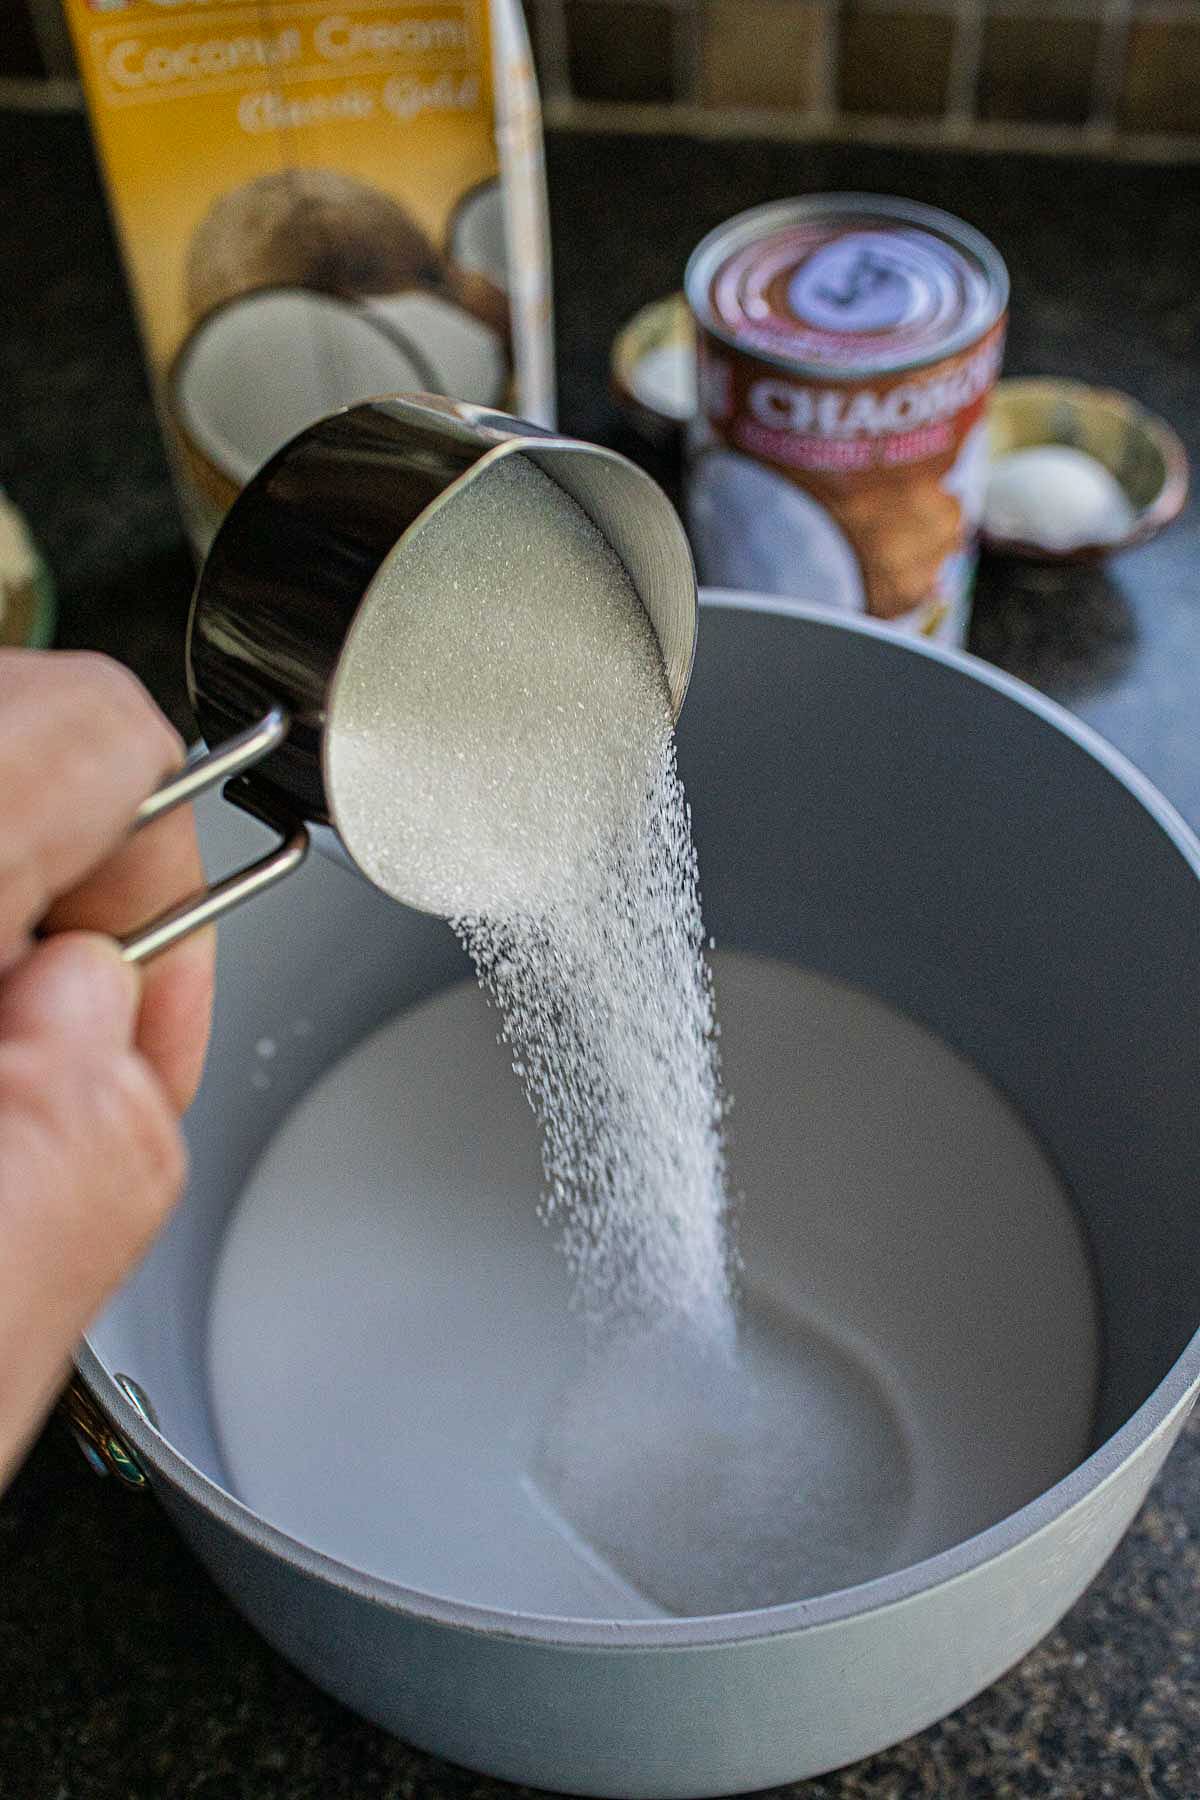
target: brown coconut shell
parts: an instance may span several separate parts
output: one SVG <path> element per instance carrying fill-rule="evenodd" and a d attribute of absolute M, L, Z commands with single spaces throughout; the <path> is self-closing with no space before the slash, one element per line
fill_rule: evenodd
<path fill-rule="evenodd" d="M 171 419 L 173 427 L 174 450 L 180 461 L 190 487 L 213 518 L 214 523 L 220 519 L 240 493 L 240 486 L 220 469 L 194 444 L 180 418 L 173 385 L 170 391 Z"/>
<path fill-rule="evenodd" d="M 455 268 L 451 268 L 447 274 L 450 294 L 464 310 L 494 329 L 507 343 L 511 333 L 511 312 L 508 296 L 487 276 L 477 271 Z"/>
<path fill-rule="evenodd" d="M 299 286 L 345 299 L 398 292 L 419 284 L 444 289 L 448 280 L 440 253 L 404 207 L 385 193 L 353 177 L 328 169 L 290 169 L 264 175 L 219 197 L 201 221 L 192 238 L 185 271 L 187 308 L 194 323 L 226 301 L 263 287 Z"/>
<path fill-rule="evenodd" d="M 36 589 L 32 582 L 23 580 L 7 586 L 0 575 L 0 646 L 23 646 L 29 641 L 37 611 L 38 599 Z"/>

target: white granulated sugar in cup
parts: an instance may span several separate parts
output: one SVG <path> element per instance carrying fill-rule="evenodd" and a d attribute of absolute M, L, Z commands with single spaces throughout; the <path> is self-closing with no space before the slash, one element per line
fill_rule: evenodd
<path fill-rule="evenodd" d="M 535 909 L 570 886 L 576 864 L 648 786 L 670 726 L 666 688 L 653 631 L 619 560 L 575 503 L 527 458 L 509 455 L 430 511 L 406 536 L 379 572 L 349 638 L 338 673 L 329 769 L 343 832 L 360 862 L 379 885 L 448 918 Z"/>

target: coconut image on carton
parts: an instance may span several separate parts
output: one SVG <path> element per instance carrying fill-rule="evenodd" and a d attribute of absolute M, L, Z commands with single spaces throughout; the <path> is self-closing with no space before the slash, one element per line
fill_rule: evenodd
<path fill-rule="evenodd" d="M 507 337 L 510 329 L 507 254 L 502 194 L 499 181 L 493 178 L 478 184 L 463 195 L 452 212 L 447 233 L 446 253 L 452 290 L 466 310 L 490 324 Z"/>
<path fill-rule="evenodd" d="M 450 217 L 445 250 L 439 250 L 401 203 L 367 183 L 333 169 L 285 169 L 256 178 L 220 196 L 198 223 L 185 260 L 185 294 L 191 327 L 168 375 L 168 404 L 194 484 L 222 511 L 263 463 L 296 433 L 337 408 L 390 391 L 430 391 L 490 407 L 506 399 L 511 372 L 504 220 L 499 182 L 485 181 L 462 197 Z"/>
<path fill-rule="evenodd" d="M 186 530 L 202 555 L 239 489 L 292 436 L 331 411 L 386 393 L 430 391 L 553 426 L 555 408 L 547 201 L 537 87 L 520 0 L 476 0 L 330 13 L 306 0 L 280 0 L 256 13 L 221 0 L 137 6 L 131 15 L 95 0 L 63 0 L 134 299 Z"/>

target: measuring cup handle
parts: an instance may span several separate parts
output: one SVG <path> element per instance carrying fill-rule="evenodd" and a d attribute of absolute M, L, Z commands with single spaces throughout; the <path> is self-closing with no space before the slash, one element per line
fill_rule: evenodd
<path fill-rule="evenodd" d="M 301 822 L 281 830 L 281 843 L 267 855 L 183 900 L 119 941 L 122 956 L 130 963 L 141 963 L 283 879 L 302 863 L 310 846 L 307 829 Z M 250 768 L 282 743 L 291 724 L 285 711 L 277 706 L 251 727 L 189 763 L 143 802 L 134 819 L 137 830 L 168 812 Z"/>

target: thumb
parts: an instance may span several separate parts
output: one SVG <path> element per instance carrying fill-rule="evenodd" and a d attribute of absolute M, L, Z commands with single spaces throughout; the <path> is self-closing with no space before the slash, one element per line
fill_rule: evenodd
<path fill-rule="evenodd" d="M 101 1047 L 127 1047 L 132 1041 L 139 1010 L 141 979 L 135 967 L 124 962 L 113 939 L 95 933 L 65 932 L 42 941 L 8 973 L 0 987 L 0 1041 L 6 1038 L 33 1039 L 64 1038 Z"/>
<path fill-rule="evenodd" d="M 74 932 L 40 942 L 0 982 L 0 1387 L 0 1485 L 43 1412 L 77 1337 L 159 1228 L 181 1187 L 185 1157 L 173 1109 L 154 1071 L 133 1047 L 141 980 L 123 961 L 111 939 Z"/>

